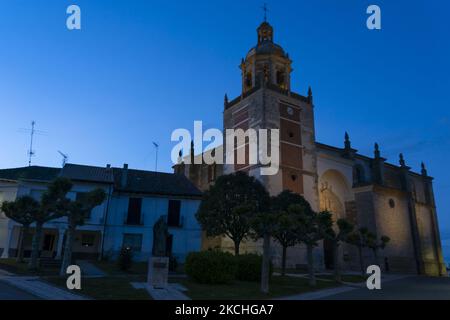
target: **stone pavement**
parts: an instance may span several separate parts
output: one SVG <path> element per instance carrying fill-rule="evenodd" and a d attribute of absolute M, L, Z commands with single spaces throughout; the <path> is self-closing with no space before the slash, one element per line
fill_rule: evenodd
<path fill-rule="evenodd" d="M 41 280 L 37 277 L 15 276 L 1 276 L 0 280 L 23 291 L 27 292 L 42 299 L 51 300 L 87 300 L 87 298 L 77 295 L 56 287 L 49 284 Z"/>
<path fill-rule="evenodd" d="M 183 291 L 188 291 L 185 287 L 180 284 L 174 283 L 169 283 L 167 289 L 155 289 L 151 286 L 144 282 L 134 282 L 130 284 L 136 289 L 146 289 L 151 296 L 155 300 L 189 300 L 191 299 L 184 294 L 183 295 Z"/>

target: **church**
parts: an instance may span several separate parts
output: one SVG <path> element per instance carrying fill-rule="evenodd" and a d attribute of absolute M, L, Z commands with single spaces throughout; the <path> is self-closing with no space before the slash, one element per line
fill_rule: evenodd
<path fill-rule="evenodd" d="M 259 179 L 271 195 L 276 195 L 286 189 L 303 195 L 315 211 L 328 210 L 333 213 L 333 219 L 345 218 L 359 227 L 366 227 L 379 237 L 387 236 L 391 239 L 386 248 L 380 251 L 377 262 L 368 248 L 363 250 L 366 265 L 378 264 L 383 271 L 442 276 L 447 274 L 443 258 L 433 190 L 433 178 L 429 176 L 424 163 L 420 173 L 411 171 L 401 153 L 398 164 L 387 163 L 377 143 L 374 147 L 373 158 L 362 155 L 352 146 L 348 133 L 343 134 L 343 145 L 338 147 L 320 143 L 316 140 L 314 112 L 315 105 L 311 88 L 303 95 L 295 92 L 291 86 L 292 62 L 283 48 L 274 42 L 274 28 L 265 20 L 257 29 L 257 43 L 240 63 L 242 91 L 238 97 L 230 100 L 225 95 L 223 117 L 223 129 L 278 129 L 280 138 L 279 144 L 280 162 L 278 174 L 269 176 L 260 176 L 259 165 L 247 164 L 209 164 L 194 161 L 194 153 L 191 145 L 191 161 L 181 158 L 174 168 L 175 173 L 183 174 L 202 191 L 207 190 L 219 175 L 242 171 Z M 332 269 L 334 261 L 332 245 L 325 240 L 314 251 L 316 270 Z M 359 261 L 357 249 L 344 243 L 339 249 L 338 257 L 344 270 L 359 270 Z M 303 268 L 306 264 L 306 247 L 299 245 L 287 249 L 287 266 L 291 268 Z M 232 251 L 233 245 L 230 239 L 222 237 L 212 239 L 203 236 L 202 249 L 215 248 Z M 249 240 L 241 245 L 241 252 L 263 252 L 261 243 Z M 275 265 L 281 265 L 281 248 L 275 241 L 272 245 L 271 257 Z"/>

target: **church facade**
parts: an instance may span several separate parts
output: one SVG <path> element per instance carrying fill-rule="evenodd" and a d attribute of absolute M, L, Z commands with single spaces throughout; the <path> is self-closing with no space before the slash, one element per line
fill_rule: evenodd
<path fill-rule="evenodd" d="M 421 173 L 412 172 L 400 154 L 399 165 L 388 164 L 382 156 L 379 146 L 375 144 L 373 157 L 362 156 L 353 148 L 346 132 L 343 147 L 334 147 L 317 142 L 315 137 L 314 102 L 311 88 L 305 96 L 294 92 L 291 87 L 292 62 L 281 46 L 274 43 L 274 30 L 269 23 L 263 22 L 257 30 L 257 45 L 251 49 L 241 62 L 242 94 L 231 101 L 225 95 L 223 118 L 223 129 L 280 129 L 280 165 L 277 175 L 260 176 L 259 165 L 240 164 L 228 165 L 212 164 L 194 164 L 193 146 L 191 150 L 191 161 L 180 161 L 174 168 L 175 172 L 186 175 L 200 190 L 206 190 L 219 175 L 242 170 L 258 178 L 273 196 L 287 189 L 300 194 L 308 200 L 314 210 L 330 210 L 334 219 L 347 218 L 359 227 L 366 227 L 380 237 L 385 235 L 391 239 L 386 248 L 381 251 L 376 262 L 370 249 L 363 252 L 367 264 L 377 264 L 386 271 L 434 275 L 445 275 L 446 271 L 443 259 L 432 183 L 433 178 L 429 176 L 423 163 Z M 331 244 L 324 241 L 314 251 L 317 270 L 332 268 L 334 258 Z M 359 262 L 356 249 L 349 245 L 342 245 L 338 257 L 346 270 L 359 270 Z M 306 265 L 306 248 L 300 245 L 288 249 L 287 267 L 301 267 Z M 225 250 L 233 250 L 232 242 L 226 238 L 203 238 L 203 248 L 219 247 Z M 259 242 L 248 241 L 240 247 L 243 252 L 262 252 L 262 246 Z M 281 248 L 273 242 L 272 259 L 275 264 L 281 263 Z M 248 143 L 239 147 L 245 148 L 246 160 L 249 154 Z"/>

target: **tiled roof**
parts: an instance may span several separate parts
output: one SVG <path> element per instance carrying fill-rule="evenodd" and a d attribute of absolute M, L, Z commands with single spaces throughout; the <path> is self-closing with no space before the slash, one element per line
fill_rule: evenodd
<path fill-rule="evenodd" d="M 122 187 L 122 175 L 125 170 L 121 168 L 114 168 L 115 189 L 120 191 L 134 193 L 144 193 L 161 195 L 184 196 L 201 196 L 202 194 L 200 190 L 190 181 L 183 175 L 146 171 L 127 169 L 127 174 L 126 185 Z"/>
<path fill-rule="evenodd" d="M 114 182 L 113 172 L 112 168 L 81 165 L 71 164 L 66 164 L 62 170 L 61 176 L 69 178 L 72 180 L 85 181 L 91 182 L 112 183 Z"/>
<path fill-rule="evenodd" d="M 27 166 L 29 167 L 24 167 L 8 169 L 0 169 L 0 179 L 13 180 L 17 181 L 18 180 L 24 180 L 45 181 L 49 181 L 53 180 L 60 174 L 61 170 L 60 168 L 45 167 L 37 166 Z"/>

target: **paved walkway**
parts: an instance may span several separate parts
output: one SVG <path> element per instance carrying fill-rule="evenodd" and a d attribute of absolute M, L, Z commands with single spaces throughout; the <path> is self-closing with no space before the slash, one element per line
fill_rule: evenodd
<path fill-rule="evenodd" d="M 90 277 L 102 277 L 106 276 L 106 273 L 96 266 L 90 262 L 86 260 L 77 260 L 76 263 L 80 268 L 83 276 Z"/>
<path fill-rule="evenodd" d="M 12 286 L 22 291 L 28 292 L 30 294 L 46 300 L 87 300 L 87 298 L 77 295 L 51 285 L 47 283 L 42 281 L 37 277 L 8 276 L 1 276 L 0 280 L 10 286 Z"/>
<path fill-rule="evenodd" d="M 366 288 L 361 288 L 351 291 L 334 294 L 323 298 L 329 300 L 387 300 L 450 300 L 450 278 L 446 277 L 411 276 L 406 278 L 397 279 L 386 283 L 382 281 L 381 290 L 369 290 Z"/>
<path fill-rule="evenodd" d="M 275 300 L 312 300 L 325 299 L 336 296 L 336 297 L 345 296 L 346 293 L 361 292 L 371 292 L 371 290 L 368 290 L 365 281 L 361 283 L 343 283 L 343 286 L 327 289 L 304 293 L 296 295 L 279 298 Z M 383 288 L 383 285 L 392 282 L 412 277 L 409 275 L 386 275 L 382 277 L 381 283 Z M 308 276 L 303 274 L 287 274 L 288 276 L 297 277 L 303 277 Z"/>
<path fill-rule="evenodd" d="M 38 297 L 31 294 L 26 291 L 24 291 L 13 286 L 5 282 L 0 280 L 0 300 L 35 300 L 39 299 Z"/>

